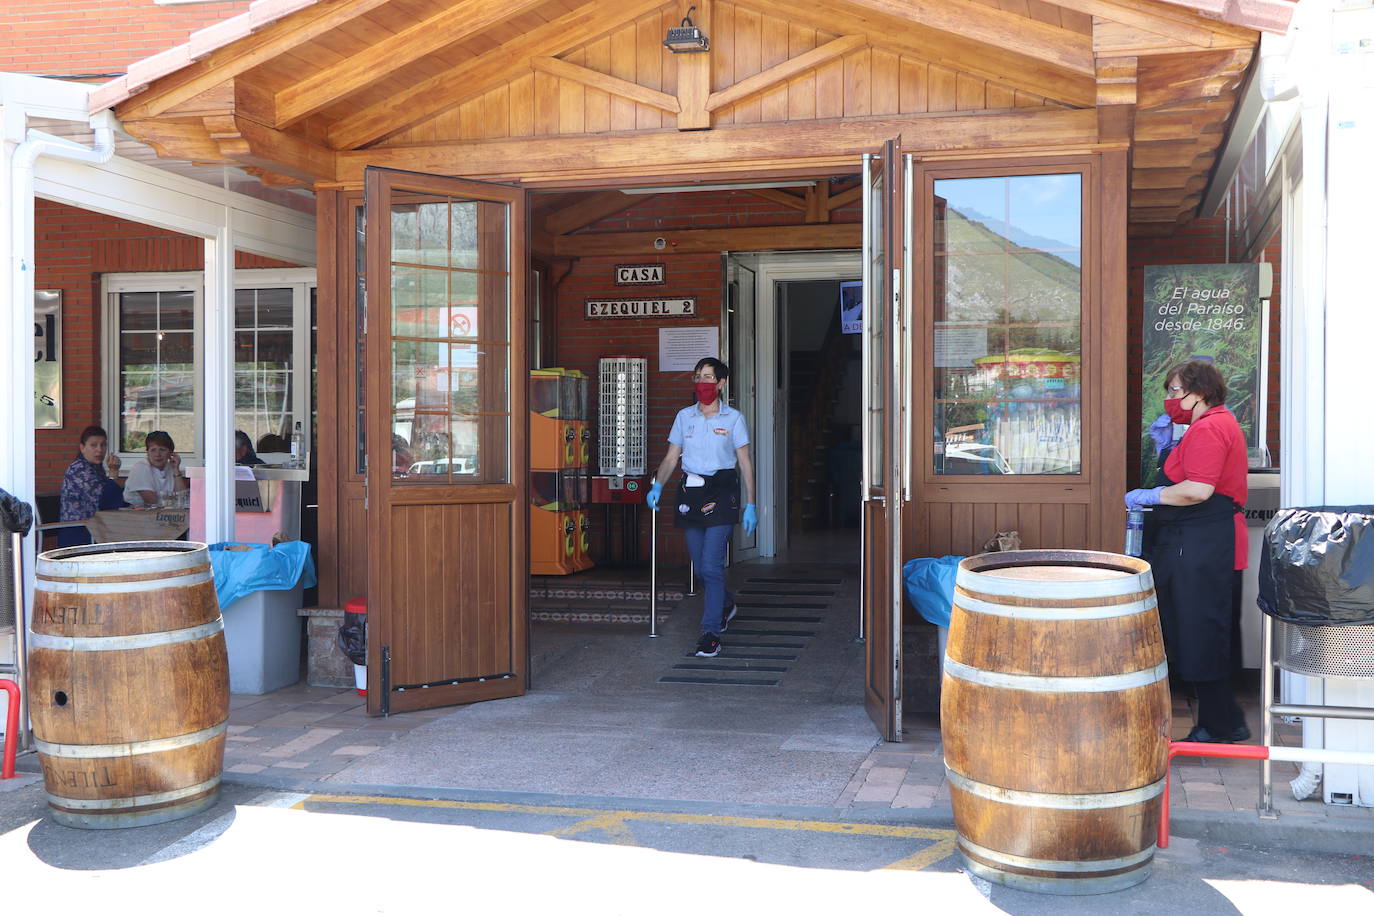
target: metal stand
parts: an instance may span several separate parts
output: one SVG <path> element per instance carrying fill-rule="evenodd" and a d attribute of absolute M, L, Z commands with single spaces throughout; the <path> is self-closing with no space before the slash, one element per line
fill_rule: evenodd
<path fill-rule="evenodd" d="M 651 535 L 650 606 L 649 610 L 650 622 L 649 638 L 654 638 L 658 635 L 656 631 L 657 609 L 657 518 L 658 514 L 656 510 L 651 510 Z"/>
<path fill-rule="evenodd" d="M 685 593 L 686 597 L 693 597 L 697 595 L 696 584 L 696 580 L 694 567 L 694 563 L 689 559 L 687 570 L 687 579 Z"/>

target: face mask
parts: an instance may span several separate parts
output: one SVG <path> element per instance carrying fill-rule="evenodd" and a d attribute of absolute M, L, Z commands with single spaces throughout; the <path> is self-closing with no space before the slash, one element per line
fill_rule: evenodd
<path fill-rule="evenodd" d="M 1182 402 L 1185 398 L 1169 398 L 1164 400 L 1164 408 L 1166 413 L 1173 422 L 1182 425 L 1187 425 L 1191 424 L 1193 417 L 1193 413 L 1192 409 L 1186 409 L 1182 407 Z"/>
<path fill-rule="evenodd" d="M 696 382 L 694 386 L 695 395 L 698 401 L 701 405 L 709 405 L 717 399 L 718 395 L 718 388 L 716 382 Z"/>

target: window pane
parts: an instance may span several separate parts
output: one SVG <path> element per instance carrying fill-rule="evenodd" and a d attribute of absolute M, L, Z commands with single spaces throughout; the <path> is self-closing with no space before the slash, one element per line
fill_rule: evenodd
<path fill-rule="evenodd" d="M 293 394 L 294 357 L 292 323 L 294 294 L 291 288 L 240 289 L 236 293 L 235 367 L 235 428 L 246 433 L 255 444 L 268 434 L 275 434 L 289 442 L 294 433 Z"/>
<path fill-rule="evenodd" d="M 416 200 L 395 202 L 392 215 L 391 286 L 393 471 L 397 479 L 417 483 L 508 482 L 509 474 L 510 397 L 507 311 L 510 301 L 506 205 L 414 194 Z"/>
<path fill-rule="evenodd" d="M 1082 219 L 1081 176 L 1075 173 L 939 180 L 935 182 L 934 305 L 935 420 L 933 462 L 936 474 L 1079 474 L 1081 470 L 1080 404 Z"/>
<path fill-rule="evenodd" d="M 147 433 L 158 428 L 172 434 L 178 452 L 187 453 L 197 449 L 195 435 L 194 294 L 189 291 L 120 293 L 117 312 L 119 350 L 120 428 L 117 434 L 118 447 L 125 451 L 142 450 Z"/>

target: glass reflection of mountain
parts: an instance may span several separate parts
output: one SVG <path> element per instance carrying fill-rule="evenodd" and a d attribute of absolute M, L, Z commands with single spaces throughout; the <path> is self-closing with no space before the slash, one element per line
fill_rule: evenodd
<path fill-rule="evenodd" d="M 1078 322 L 1081 308 L 1081 269 L 1061 255 L 1013 241 L 960 211 L 950 208 L 944 211 L 943 231 L 944 243 L 944 314 L 936 317 L 942 321 Z M 1024 239 L 1063 249 L 1064 243 L 1028 237 Z"/>

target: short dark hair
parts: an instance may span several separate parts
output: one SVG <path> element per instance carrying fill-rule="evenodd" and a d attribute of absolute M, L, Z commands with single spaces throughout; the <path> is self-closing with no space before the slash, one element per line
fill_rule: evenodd
<path fill-rule="evenodd" d="M 250 437 L 242 430 L 235 430 L 236 448 L 245 448 L 252 452 L 253 446 Z"/>
<path fill-rule="evenodd" d="M 98 425 L 89 425 L 80 432 L 79 442 L 82 446 L 90 439 L 97 436 L 108 440 L 108 436 L 106 430 L 102 427 Z"/>
<path fill-rule="evenodd" d="M 694 374 L 698 372 L 704 367 L 708 366 L 712 368 L 717 381 L 726 381 L 729 377 L 729 368 L 725 363 L 714 357 L 706 357 L 699 360 L 694 367 Z"/>
<path fill-rule="evenodd" d="M 283 453 L 289 451 L 289 444 L 280 436 L 273 433 L 268 433 L 259 438 L 256 448 L 258 452 L 269 453 Z"/>
<path fill-rule="evenodd" d="M 1163 384 L 1167 395 L 1169 382 L 1172 378 L 1178 378 L 1181 386 L 1185 392 L 1200 396 L 1211 406 L 1217 406 L 1225 403 L 1228 393 L 1228 389 L 1220 371 L 1212 360 L 1195 358 L 1180 363 L 1171 368 L 1165 376 Z"/>
<path fill-rule="evenodd" d="M 146 438 L 144 444 L 145 450 L 154 445 L 161 445 L 171 451 L 175 451 L 175 444 L 170 434 L 164 431 L 156 430 L 149 433 Z"/>

